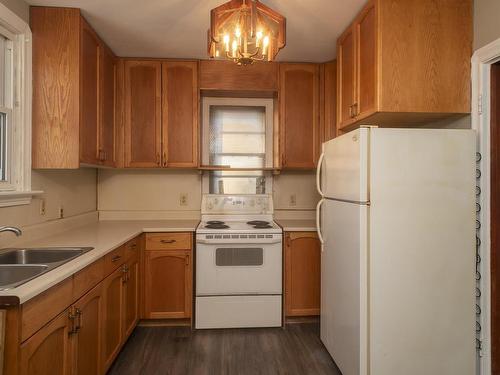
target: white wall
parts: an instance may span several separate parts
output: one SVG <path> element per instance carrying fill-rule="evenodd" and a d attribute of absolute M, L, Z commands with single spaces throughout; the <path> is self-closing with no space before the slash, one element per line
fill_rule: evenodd
<path fill-rule="evenodd" d="M 474 51 L 499 38 L 500 38 L 500 0 L 474 0 Z"/>
<path fill-rule="evenodd" d="M 102 218 L 142 218 L 181 217 L 185 218 L 192 217 L 198 218 L 200 214 L 202 183 L 202 176 L 196 171 L 144 170 L 108 170 L 104 169 L 99 171 L 98 186 L 98 209 Z M 294 211 L 307 210 L 313 210 L 319 198 L 315 189 L 315 175 L 311 172 L 285 172 L 280 175 L 274 176 L 274 201 L 276 210 L 290 210 Z M 187 205 L 183 206 L 180 203 L 180 194 L 187 194 Z M 296 204 L 292 205 L 289 200 L 292 194 L 296 195 Z"/>
<path fill-rule="evenodd" d="M 33 199 L 32 204 L 26 205 L 0 208 L 0 225 L 13 225 L 22 227 L 54 220 L 59 219 L 59 208 L 62 208 L 64 217 L 69 217 L 89 212 L 96 211 L 97 194 L 96 193 L 96 171 L 92 169 L 74 170 L 32 171 L 32 186 L 33 190 L 43 190 L 44 194 Z M 45 215 L 40 214 L 41 199 L 45 200 Z"/>
<path fill-rule="evenodd" d="M 0 3 L 4 4 L 5 6 L 15 13 L 21 18 L 28 23 L 29 19 L 29 6 L 25 1 L 21 0 L 0 0 Z"/>

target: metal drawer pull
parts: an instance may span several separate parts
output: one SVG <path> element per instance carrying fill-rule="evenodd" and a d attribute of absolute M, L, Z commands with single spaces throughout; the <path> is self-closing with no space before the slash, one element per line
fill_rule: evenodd
<path fill-rule="evenodd" d="M 114 262 L 118 261 L 121 257 L 121 255 L 117 255 L 115 256 L 110 260 L 113 262 Z"/>
<path fill-rule="evenodd" d="M 82 327 L 82 314 L 83 314 L 81 309 L 77 308 L 76 307 L 75 313 L 77 317 L 77 321 L 76 332 L 78 332 Z"/>
<path fill-rule="evenodd" d="M 175 239 L 167 240 L 161 239 L 163 240 L 160 240 L 161 243 L 166 244 L 171 244 L 176 242 L 176 240 Z"/>
<path fill-rule="evenodd" d="M 71 328 L 68 332 L 68 336 L 72 335 L 77 333 L 77 327 L 75 324 L 75 322 L 76 314 L 73 314 L 71 308 L 68 313 L 68 317 L 71 323 Z"/>

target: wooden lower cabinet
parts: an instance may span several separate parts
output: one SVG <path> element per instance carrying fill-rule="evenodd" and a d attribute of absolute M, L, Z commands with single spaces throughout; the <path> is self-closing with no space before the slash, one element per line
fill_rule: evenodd
<path fill-rule="evenodd" d="M 191 250 L 158 250 L 146 251 L 145 260 L 145 317 L 152 319 L 175 318 L 191 318 L 192 290 L 192 283 Z"/>
<path fill-rule="evenodd" d="M 106 328 L 103 333 L 102 341 L 103 365 L 103 369 L 102 374 L 108 370 L 115 358 L 121 348 L 123 333 L 123 313 L 124 306 L 123 302 L 124 280 L 124 274 L 123 267 L 119 267 L 103 281 L 104 305 L 103 321 Z"/>
<path fill-rule="evenodd" d="M 101 375 L 107 372 L 127 339 L 138 323 L 140 304 L 145 304 L 146 318 L 190 318 L 192 301 L 192 233 L 173 233 L 160 235 L 153 233 L 146 244 L 147 250 L 143 252 L 142 245 L 144 241 L 139 237 L 112 251 L 69 278 L 14 310 L 7 326 L 6 337 L 7 354 L 3 372 L 14 375 Z"/>
<path fill-rule="evenodd" d="M 102 368 L 101 353 L 101 339 L 103 328 L 103 312 L 104 300 L 102 284 L 100 283 L 76 302 L 72 307 L 71 313 L 74 318 L 75 323 L 70 337 L 72 350 L 72 355 L 73 375 L 80 375 L 99 374 Z"/>
<path fill-rule="evenodd" d="M 139 318 L 139 293 L 140 289 L 139 276 L 139 262 L 135 259 L 126 264 L 126 270 L 123 295 L 124 297 L 123 303 L 124 307 L 123 326 L 123 338 L 126 339 L 131 334 L 137 323 Z"/>
<path fill-rule="evenodd" d="M 285 235 L 285 316 L 311 316 L 320 314 L 321 256 L 321 249 L 319 240 L 315 232 L 287 232 Z"/>
<path fill-rule="evenodd" d="M 65 310 L 53 320 L 41 329 L 21 345 L 19 375 L 66 375 L 70 374 L 71 368 L 71 363 L 69 333 L 70 329 L 69 311 Z"/>

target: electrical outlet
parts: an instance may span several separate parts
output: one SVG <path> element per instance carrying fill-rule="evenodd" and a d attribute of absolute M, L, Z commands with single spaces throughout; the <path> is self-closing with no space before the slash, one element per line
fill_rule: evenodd
<path fill-rule="evenodd" d="M 39 213 L 41 216 L 45 216 L 46 214 L 46 202 L 44 198 L 40 199 Z"/>
<path fill-rule="evenodd" d="M 60 208 L 59 206 L 58 214 L 60 219 L 62 219 L 64 216 L 64 210 L 62 206 Z"/>
<path fill-rule="evenodd" d="M 297 198 L 295 193 L 293 194 L 291 194 L 289 198 L 289 205 L 292 206 L 296 206 L 297 204 Z"/>
<path fill-rule="evenodd" d="M 188 204 L 188 195 L 184 193 L 182 193 L 181 195 L 180 193 L 179 202 L 180 206 L 187 206 Z"/>

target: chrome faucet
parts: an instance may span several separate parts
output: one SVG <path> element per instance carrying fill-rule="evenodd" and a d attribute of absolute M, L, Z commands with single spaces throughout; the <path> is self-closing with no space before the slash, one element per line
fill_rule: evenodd
<path fill-rule="evenodd" d="M 15 233 L 17 237 L 21 236 L 22 234 L 22 230 L 16 227 L 10 226 L 4 226 L 0 227 L 0 233 L 3 232 L 11 232 Z"/>

